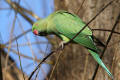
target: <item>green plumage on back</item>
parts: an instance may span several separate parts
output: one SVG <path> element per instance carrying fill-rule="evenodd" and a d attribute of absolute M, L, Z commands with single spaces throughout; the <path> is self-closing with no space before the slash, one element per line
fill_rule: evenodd
<path fill-rule="evenodd" d="M 51 25 L 51 23 L 55 25 L 52 26 L 58 31 L 55 33 L 59 35 L 60 33 L 65 36 L 69 38 L 69 39 L 73 38 L 76 34 L 77 33 L 85 26 L 85 23 L 77 16 L 73 14 L 69 13 L 66 11 L 57 11 L 56 14 L 52 14 L 55 16 L 50 16 L 48 19 L 50 18 L 49 22 L 50 24 L 47 24 L 51 26 L 50 23 Z M 76 43 L 79 43 L 84 46 L 92 49 L 96 50 L 96 47 L 93 43 L 92 38 L 91 40 L 92 32 L 87 26 L 74 40 Z"/>
<path fill-rule="evenodd" d="M 38 31 L 39 35 L 43 35 L 43 33 L 47 35 L 48 34 L 54 34 L 56 35 L 66 42 L 67 42 L 75 36 L 85 25 L 85 24 L 77 15 L 70 13 L 66 11 L 60 10 L 62 11 L 57 11 L 53 13 L 46 18 L 35 23 L 32 28 L 32 31 L 36 34 L 35 32 Z M 87 27 L 72 41 L 79 44 L 87 48 L 90 53 L 93 57 L 99 64 L 100 65 L 104 68 L 109 75 L 109 76 L 113 78 L 112 74 L 110 72 L 104 64 L 99 57 L 99 55 L 97 54 L 99 51 L 99 50 L 95 45 L 92 39 L 92 32 L 90 28 L 88 27 Z"/>

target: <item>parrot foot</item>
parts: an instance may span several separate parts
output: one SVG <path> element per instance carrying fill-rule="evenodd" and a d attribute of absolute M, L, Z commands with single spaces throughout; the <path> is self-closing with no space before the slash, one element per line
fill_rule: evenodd
<path fill-rule="evenodd" d="M 64 44 L 68 43 L 64 41 L 61 41 L 59 45 L 63 50 L 64 48 Z"/>

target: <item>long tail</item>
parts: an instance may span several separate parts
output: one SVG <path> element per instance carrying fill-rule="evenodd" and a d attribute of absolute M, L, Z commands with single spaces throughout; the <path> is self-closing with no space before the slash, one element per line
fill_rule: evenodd
<path fill-rule="evenodd" d="M 98 63 L 98 64 L 102 66 L 111 78 L 114 79 L 114 77 L 113 76 L 104 64 L 97 53 L 89 49 L 88 50 L 93 57 Z"/>

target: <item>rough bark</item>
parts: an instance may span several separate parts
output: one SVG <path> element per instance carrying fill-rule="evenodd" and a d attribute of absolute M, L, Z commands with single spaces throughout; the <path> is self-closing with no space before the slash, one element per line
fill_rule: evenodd
<path fill-rule="evenodd" d="M 62 54 L 54 72 L 53 76 L 51 80 L 90 80 L 92 77 L 96 67 L 96 63 L 92 56 L 88 54 L 88 52 L 86 49 L 79 45 L 74 44 L 70 44 L 70 45 L 66 47 L 62 53 Z M 119 11 L 120 13 L 120 1 L 116 1 L 118 2 L 115 2 L 103 11 L 89 26 L 93 29 L 94 28 L 110 29 L 111 30 L 115 22 L 116 16 L 117 18 Z M 108 69 L 112 72 L 115 78 L 115 80 L 120 80 L 120 67 L 119 62 L 120 64 L 120 57 L 119 59 L 120 53 L 120 49 L 119 41 L 118 43 L 108 47 L 106 51 L 104 56 L 103 61 L 106 65 Z M 95 16 L 98 11 L 110 1 L 111 0 L 86 0 L 79 13 L 78 14 L 79 17 L 82 18 L 83 21 L 87 23 L 91 19 Z M 55 9 L 58 10 L 62 9 L 74 13 L 76 13 L 80 6 L 83 0 L 55 0 Z M 109 35 L 109 32 L 95 31 L 94 30 L 94 35 L 98 38 L 104 43 L 106 43 L 106 41 Z M 96 77 L 95 80 L 106 80 L 110 79 L 106 72 L 105 72 L 100 66 Z M 109 44 L 109 45 L 115 42 L 120 40 L 120 35 L 116 35 L 114 34 Z M 115 30 L 118 31 L 120 31 L 120 23 Z M 55 57 L 54 55 L 53 61 L 55 62 L 57 55 L 57 53 Z M 57 45 L 53 45 L 53 49 L 55 46 Z M 85 67 L 86 65 L 86 69 Z"/>

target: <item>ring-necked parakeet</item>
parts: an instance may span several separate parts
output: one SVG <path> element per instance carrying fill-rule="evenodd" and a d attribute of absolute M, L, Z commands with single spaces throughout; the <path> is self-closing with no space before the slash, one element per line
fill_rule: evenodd
<path fill-rule="evenodd" d="M 32 31 L 35 35 L 44 36 L 50 34 L 54 34 L 61 38 L 64 42 L 67 42 L 71 40 L 69 39 L 72 39 L 85 25 L 85 23 L 76 15 L 66 11 L 62 10 L 58 11 L 57 11 L 53 13 L 46 18 L 38 21 L 33 24 Z M 109 75 L 109 76 L 113 78 L 112 74 L 110 72 L 99 57 L 99 55 L 97 54 L 99 51 L 99 50 L 96 46 L 92 38 L 92 32 L 89 27 L 87 27 L 72 41 L 79 44 L 87 48 L 90 53 L 93 57 L 99 64 L 100 65 L 102 66 Z"/>

